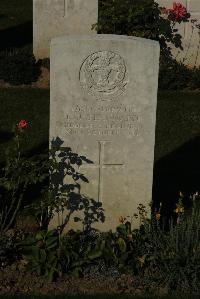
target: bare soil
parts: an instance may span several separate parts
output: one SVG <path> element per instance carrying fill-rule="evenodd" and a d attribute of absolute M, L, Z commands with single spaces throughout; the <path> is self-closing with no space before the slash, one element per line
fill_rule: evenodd
<path fill-rule="evenodd" d="M 60 295 L 65 294 L 74 295 L 87 294 L 85 295 L 104 294 L 121 294 L 144 295 L 148 290 L 149 294 L 167 294 L 168 290 L 163 287 L 157 288 L 153 285 L 151 285 L 151 289 L 147 290 L 145 286 L 141 284 L 137 277 L 134 277 L 130 275 L 123 275 L 119 278 L 106 277 L 100 276 L 95 277 L 87 276 L 83 278 L 76 278 L 65 275 L 65 276 L 58 278 L 56 282 L 48 282 L 44 279 L 40 277 L 35 274 L 27 273 L 25 268 L 26 266 L 23 260 L 10 266 L 7 266 L 4 270 L 0 270 L 0 295 L 5 294 L 13 295 L 14 294 L 28 294 L 32 293 L 46 295 Z"/>

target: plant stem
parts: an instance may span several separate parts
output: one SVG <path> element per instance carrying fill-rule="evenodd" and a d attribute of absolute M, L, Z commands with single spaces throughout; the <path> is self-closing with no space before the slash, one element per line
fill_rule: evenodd
<path fill-rule="evenodd" d="M 17 206 L 14 213 L 13 214 L 10 221 L 6 227 L 5 230 L 6 231 L 10 228 L 14 221 L 19 210 L 23 197 L 25 191 L 27 186 L 27 184 L 25 184 L 23 188 L 22 193 L 21 193 L 18 201 Z"/>

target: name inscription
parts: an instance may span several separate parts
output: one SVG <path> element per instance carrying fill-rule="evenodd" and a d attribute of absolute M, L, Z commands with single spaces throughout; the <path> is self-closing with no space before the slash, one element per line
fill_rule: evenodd
<path fill-rule="evenodd" d="M 65 119 L 65 126 L 67 135 L 77 135 L 98 136 L 135 136 L 139 136 L 140 126 L 141 128 L 141 121 L 139 115 L 138 115 L 134 106 L 116 105 L 109 106 L 99 105 L 91 106 L 93 105 L 76 105 L 66 114 Z"/>

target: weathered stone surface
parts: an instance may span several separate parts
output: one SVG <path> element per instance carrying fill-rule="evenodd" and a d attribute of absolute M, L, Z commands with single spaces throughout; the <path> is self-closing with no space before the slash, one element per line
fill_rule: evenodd
<path fill-rule="evenodd" d="M 38 58 L 44 58 L 49 57 L 50 53 L 50 43 L 51 39 L 58 36 L 76 34 L 91 34 L 96 32 L 91 30 L 92 25 L 96 23 L 98 19 L 98 0 L 33 0 L 33 51 L 37 59 Z"/>
<path fill-rule="evenodd" d="M 196 66 L 200 66 L 200 0 L 181 0 L 176 2 L 183 4 L 187 9 L 187 10 L 191 15 L 190 21 L 185 23 L 177 24 L 175 28 L 178 29 L 178 33 L 180 33 L 182 37 L 183 50 L 178 49 L 172 46 L 172 51 L 173 55 L 177 60 L 182 62 L 187 65 L 192 67 Z M 174 0 L 156 0 L 161 7 L 172 8 Z M 194 18 L 197 22 L 193 22 Z"/>
<path fill-rule="evenodd" d="M 157 42 L 141 38 L 109 35 L 95 35 L 93 36 L 72 36 L 53 39 L 51 45 L 51 93 L 50 116 L 50 140 L 58 136 L 65 141 L 65 146 L 69 146 L 76 152 L 84 155 L 94 162 L 94 165 L 87 165 L 80 168 L 91 183 L 82 185 L 82 192 L 102 202 L 105 210 L 106 222 L 98 226 L 101 230 L 114 229 L 119 223 L 119 216 L 129 216 L 133 217 L 133 226 L 137 226 L 138 222 L 133 216 L 137 211 L 138 204 L 144 204 L 149 212 L 148 204 L 151 200 L 152 188 L 155 130 L 159 55 L 159 46 Z M 56 218 L 51 225 L 57 225 Z M 72 222 L 69 227 L 74 227 Z"/>

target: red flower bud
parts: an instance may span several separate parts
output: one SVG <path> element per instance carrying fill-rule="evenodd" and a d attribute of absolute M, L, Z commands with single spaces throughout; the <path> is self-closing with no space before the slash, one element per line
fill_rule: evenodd
<path fill-rule="evenodd" d="M 18 126 L 19 129 L 24 129 L 27 125 L 27 121 L 25 120 L 20 120 L 20 121 L 17 126 Z"/>
<path fill-rule="evenodd" d="M 168 9 L 164 8 L 162 9 L 162 13 L 169 15 L 170 19 L 174 21 L 183 21 L 186 17 L 187 19 L 188 15 L 186 7 L 180 3 L 174 2 L 173 3 L 173 8 Z"/>
<path fill-rule="evenodd" d="M 178 3 L 174 2 L 173 5 L 173 9 L 172 11 L 174 15 L 176 20 L 180 20 L 184 18 L 187 14 L 187 11 L 185 6 L 184 6 L 180 3 Z"/>

